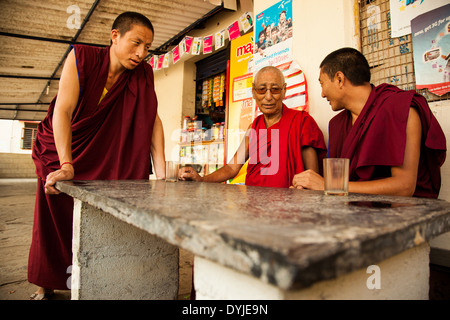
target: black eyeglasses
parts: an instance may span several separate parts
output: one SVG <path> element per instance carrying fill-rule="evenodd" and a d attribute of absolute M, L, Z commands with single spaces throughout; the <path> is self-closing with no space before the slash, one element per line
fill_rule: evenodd
<path fill-rule="evenodd" d="M 260 95 L 266 94 L 267 90 L 270 90 L 271 94 L 280 94 L 283 88 L 275 87 L 269 88 L 271 89 L 267 88 L 263 87 L 265 88 L 254 88 L 254 89 L 257 94 L 262 94 Z"/>

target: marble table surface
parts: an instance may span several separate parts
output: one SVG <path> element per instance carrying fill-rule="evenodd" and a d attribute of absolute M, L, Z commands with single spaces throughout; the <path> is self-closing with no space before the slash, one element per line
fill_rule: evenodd
<path fill-rule="evenodd" d="M 450 230 L 450 203 L 442 200 L 417 198 L 351 194 L 347 196 L 325 196 L 322 192 L 291 189 L 257 187 L 224 184 L 189 182 L 170 182 L 151 180 L 123 180 L 119 181 L 66 181 L 57 183 L 57 188 L 75 198 L 109 213 L 126 222 L 164 239 L 168 242 L 200 256 L 245 273 L 287 290 L 304 288 L 318 281 L 331 279 L 357 269 L 364 268 L 430 240 L 434 237 Z"/>

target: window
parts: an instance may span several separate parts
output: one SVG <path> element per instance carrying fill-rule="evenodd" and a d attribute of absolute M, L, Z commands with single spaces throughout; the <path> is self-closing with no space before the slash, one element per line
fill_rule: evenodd
<path fill-rule="evenodd" d="M 22 130 L 21 145 L 21 149 L 27 150 L 31 150 L 37 133 L 37 123 L 31 123 L 25 122 L 23 127 Z"/>

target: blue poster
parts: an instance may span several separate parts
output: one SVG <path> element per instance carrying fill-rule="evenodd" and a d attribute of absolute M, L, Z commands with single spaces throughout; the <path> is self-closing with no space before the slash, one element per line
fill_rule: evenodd
<path fill-rule="evenodd" d="M 267 65 L 276 65 L 287 59 L 288 56 L 292 56 L 291 52 L 292 48 L 292 0 L 283 0 L 261 12 L 256 16 L 255 27 L 255 42 L 254 51 L 255 55 L 254 60 L 256 70 Z M 284 56 L 284 60 L 279 56 Z"/>
<path fill-rule="evenodd" d="M 283 102 L 287 107 L 299 110 L 308 111 L 308 99 L 306 78 L 302 70 L 294 60 L 292 52 L 293 30 L 293 19 L 292 0 L 283 0 L 257 14 L 255 18 L 254 30 L 255 34 L 254 39 L 253 73 L 265 66 L 275 66 L 283 72 L 286 82 L 286 94 Z M 256 109 L 256 115 L 259 115 L 259 109 Z"/>

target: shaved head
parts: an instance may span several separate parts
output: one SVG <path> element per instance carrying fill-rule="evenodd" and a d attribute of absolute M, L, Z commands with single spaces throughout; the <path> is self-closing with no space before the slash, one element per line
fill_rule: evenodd
<path fill-rule="evenodd" d="M 281 70 L 276 67 L 272 66 L 268 66 L 261 68 L 255 75 L 253 79 L 253 85 L 257 84 L 259 76 L 267 72 L 275 72 L 281 81 L 280 85 L 284 85 L 285 83 L 285 79 L 283 74 Z"/>

